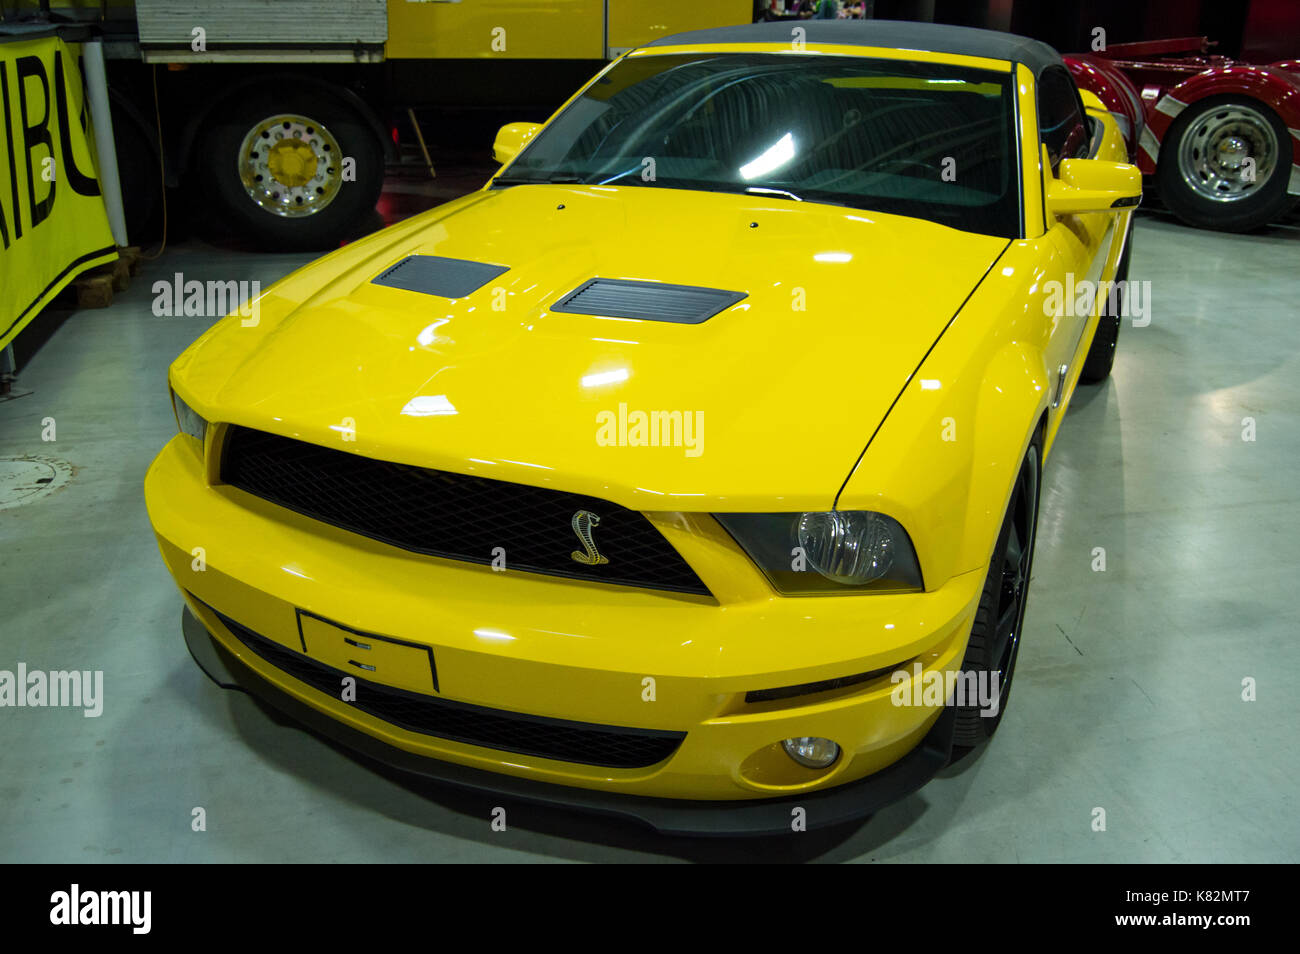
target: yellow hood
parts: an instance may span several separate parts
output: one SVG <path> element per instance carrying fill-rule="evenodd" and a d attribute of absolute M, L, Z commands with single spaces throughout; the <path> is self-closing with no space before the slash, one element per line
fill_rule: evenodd
<path fill-rule="evenodd" d="M 828 509 L 869 438 L 932 344 L 1008 243 L 908 218 L 780 199 L 652 188 L 548 185 L 480 192 L 371 237 L 295 274 L 263 295 L 256 327 L 232 315 L 193 345 L 173 366 L 173 386 L 204 416 L 400 462 L 585 493 L 641 510 L 723 511 Z M 592 277 L 654 281 L 744 292 L 745 299 L 699 325 L 554 313 L 549 306 Z M 509 270 L 465 298 L 454 300 L 372 284 L 372 279 L 408 254 L 427 254 L 507 266 Z M 678 412 L 699 429 L 679 446 L 635 446 L 637 412 Z"/>

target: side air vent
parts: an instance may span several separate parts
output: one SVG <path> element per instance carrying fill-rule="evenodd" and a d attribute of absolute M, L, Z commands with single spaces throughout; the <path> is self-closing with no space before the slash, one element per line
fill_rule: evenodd
<path fill-rule="evenodd" d="M 464 298 L 508 270 L 508 267 L 438 256 L 410 255 L 394 264 L 371 281 L 375 284 L 453 299 Z"/>
<path fill-rule="evenodd" d="M 688 324 L 699 324 L 745 298 L 746 293 L 701 287 L 649 282 L 595 278 L 585 283 L 550 308 L 552 312 L 627 318 Z"/>

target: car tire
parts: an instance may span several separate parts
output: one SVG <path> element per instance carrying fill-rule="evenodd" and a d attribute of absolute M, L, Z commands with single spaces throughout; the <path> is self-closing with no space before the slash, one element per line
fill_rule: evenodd
<path fill-rule="evenodd" d="M 966 704 L 957 705 L 953 742 L 953 762 L 993 735 L 1000 724 L 1008 701 L 1020 645 L 1035 545 L 1041 475 L 1041 435 L 1034 439 L 1021 465 L 996 543 L 962 664 L 962 674 L 973 673 L 977 681 L 998 673 L 999 704 L 996 715 L 988 716 L 977 700 L 966 700 Z"/>
<path fill-rule="evenodd" d="M 1114 285 L 1110 290 L 1106 305 L 1102 312 L 1097 329 L 1081 370 L 1079 381 L 1083 384 L 1095 384 L 1104 381 L 1110 374 L 1113 366 L 1122 317 L 1126 300 L 1130 256 L 1133 238 L 1133 228 L 1130 222 L 1128 236 L 1115 274 Z"/>
<path fill-rule="evenodd" d="M 384 147 L 369 124 L 340 98 L 313 89 L 241 97 L 219 109 L 201 142 L 199 178 L 230 231 L 270 250 L 324 250 L 358 234 L 358 224 L 369 221 L 384 182 Z M 273 165 L 277 136 L 299 145 L 280 165 Z M 354 179 L 345 178 L 349 158 Z M 255 148 L 257 142 L 272 143 L 272 147 Z M 331 165 L 328 160 L 337 154 L 339 160 Z"/>
<path fill-rule="evenodd" d="M 1189 106 L 1174 120 L 1161 146 L 1156 178 L 1164 204 L 1187 224 L 1197 227 L 1234 232 L 1248 231 L 1280 219 L 1296 201 L 1286 193 L 1292 165 L 1291 135 L 1277 113 L 1258 100 L 1243 96 L 1215 96 Z M 1257 161 L 1270 162 L 1264 176 L 1251 183 L 1212 159 L 1233 142 L 1239 144 Z"/>

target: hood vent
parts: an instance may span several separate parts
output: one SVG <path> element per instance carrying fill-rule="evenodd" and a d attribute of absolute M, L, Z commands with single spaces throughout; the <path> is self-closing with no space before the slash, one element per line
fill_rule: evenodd
<path fill-rule="evenodd" d="M 701 287 L 638 281 L 595 278 L 585 283 L 550 308 L 552 312 L 637 319 L 698 325 L 745 298 L 746 293 Z"/>
<path fill-rule="evenodd" d="M 466 297 L 507 271 L 508 267 L 438 256 L 410 255 L 394 264 L 371 281 L 375 284 L 452 299 Z"/>

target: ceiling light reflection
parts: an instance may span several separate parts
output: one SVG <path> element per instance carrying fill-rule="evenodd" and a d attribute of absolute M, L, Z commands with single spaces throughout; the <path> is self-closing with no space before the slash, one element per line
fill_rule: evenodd
<path fill-rule="evenodd" d="M 777 169 L 791 161 L 795 154 L 795 146 L 792 133 L 788 132 L 759 156 L 742 166 L 739 171 L 742 178 L 746 180 L 756 179 Z"/>
<path fill-rule="evenodd" d="M 402 415 L 416 417 L 456 415 L 458 412 L 445 395 L 427 395 L 413 397 L 404 407 L 401 412 Z"/>

